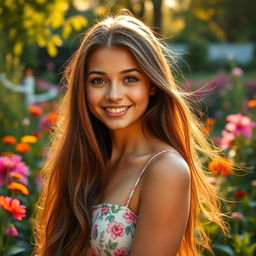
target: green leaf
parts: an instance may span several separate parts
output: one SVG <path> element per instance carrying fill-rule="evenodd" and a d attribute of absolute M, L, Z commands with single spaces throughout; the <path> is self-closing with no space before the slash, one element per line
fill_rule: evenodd
<path fill-rule="evenodd" d="M 106 217 L 106 221 L 107 219 L 111 224 L 112 220 L 113 222 L 115 218 L 113 215 L 108 215 L 110 216 Z"/>
<path fill-rule="evenodd" d="M 216 245 L 213 247 L 219 251 L 223 252 L 230 256 L 235 256 L 235 253 L 234 252 L 229 246 L 225 245 Z"/>
<path fill-rule="evenodd" d="M 118 243 L 117 242 L 113 242 L 113 244 L 110 238 L 108 242 L 108 247 L 110 250 L 114 250 L 116 248 Z"/>
<path fill-rule="evenodd" d="M 132 230 L 131 226 L 127 226 L 125 229 L 125 232 L 128 236 L 130 234 Z"/>
<path fill-rule="evenodd" d="M 104 249 L 104 253 L 108 256 L 112 256 L 112 255 L 109 251 L 105 250 Z"/>
<path fill-rule="evenodd" d="M 3 256 L 6 256 L 17 255 L 17 254 L 25 251 L 25 249 L 20 247 L 14 247 L 4 253 Z"/>

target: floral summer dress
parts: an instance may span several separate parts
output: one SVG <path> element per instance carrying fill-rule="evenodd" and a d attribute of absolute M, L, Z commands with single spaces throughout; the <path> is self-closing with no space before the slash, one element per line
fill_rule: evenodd
<path fill-rule="evenodd" d="M 98 205 L 93 206 L 92 211 L 92 230 L 90 243 L 89 256 L 128 256 L 131 249 L 131 245 L 133 240 L 136 227 L 137 215 L 133 211 L 128 208 L 129 203 L 136 188 L 145 170 L 148 165 L 155 157 L 164 152 L 170 151 L 172 150 L 163 150 L 153 155 L 148 161 L 141 172 L 135 184 L 132 188 L 129 196 L 125 205 L 114 204 L 110 203 L 102 203 Z"/>

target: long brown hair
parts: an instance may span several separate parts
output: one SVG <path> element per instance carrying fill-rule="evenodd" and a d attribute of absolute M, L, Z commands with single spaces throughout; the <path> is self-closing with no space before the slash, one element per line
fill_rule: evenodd
<path fill-rule="evenodd" d="M 157 93 L 152 96 L 147 110 L 143 118 L 143 124 L 150 132 L 176 149 L 184 158 L 190 168 L 192 180 L 191 189 L 191 201 L 189 218 L 185 233 L 178 252 L 178 256 L 200 255 L 200 248 L 204 247 L 211 251 L 207 235 L 202 227 L 202 220 L 201 215 L 220 226 L 223 231 L 227 234 L 227 228 L 220 210 L 219 196 L 215 190 L 208 182 L 199 157 L 201 153 L 209 159 L 215 158 L 220 152 L 210 144 L 201 131 L 201 123 L 193 112 L 188 101 L 190 94 L 182 92 L 175 82 L 171 70 L 170 59 L 173 55 L 163 41 L 148 27 L 129 13 L 125 12 L 110 16 L 96 23 L 87 31 L 79 48 L 74 54 L 65 70 L 64 77 L 67 90 L 60 104 L 60 118 L 52 135 L 52 142 L 50 148 L 50 156 L 43 166 L 42 173 L 44 180 L 43 190 L 35 212 L 33 223 L 35 242 L 35 254 L 39 256 L 53 256 L 57 255 L 68 256 L 86 255 L 91 231 L 91 208 L 94 202 L 99 199 L 102 186 L 102 176 L 107 160 L 111 154 L 111 142 L 108 129 L 91 114 L 87 107 L 85 90 L 87 62 L 89 54 L 98 47 L 109 47 L 117 45 L 123 47 L 131 52 L 146 75 L 150 78 L 151 82 L 157 89 Z"/>

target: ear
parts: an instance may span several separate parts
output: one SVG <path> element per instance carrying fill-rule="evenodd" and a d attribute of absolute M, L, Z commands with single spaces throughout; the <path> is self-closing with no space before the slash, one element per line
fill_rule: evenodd
<path fill-rule="evenodd" d="M 150 91 L 150 95 L 154 95 L 156 92 L 156 87 L 152 84 L 151 83 Z"/>

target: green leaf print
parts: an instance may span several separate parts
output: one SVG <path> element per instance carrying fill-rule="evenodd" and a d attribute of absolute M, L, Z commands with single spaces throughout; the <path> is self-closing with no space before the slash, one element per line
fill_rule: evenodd
<path fill-rule="evenodd" d="M 132 231 L 132 227 L 131 226 L 127 226 L 125 229 L 125 232 L 128 236 Z"/>
<path fill-rule="evenodd" d="M 110 215 L 106 217 L 105 220 L 108 220 L 110 223 L 114 221 L 115 217 L 112 215 Z"/>
<path fill-rule="evenodd" d="M 104 253 L 108 256 L 112 256 L 112 255 L 108 250 L 104 250 Z"/>
<path fill-rule="evenodd" d="M 114 204 L 113 206 L 112 204 L 111 209 L 112 213 L 116 213 L 120 211 L 121 210 L 121 206 L 119 204 L 116 209 Z"/>
<path fill-rule="evenodd" d="M 117 242 L 113 242 L 113 244 L 110 238 L 108 242 L 108 247 L 110 250 L 114 250 L 116 248 L 118 243 Z"/>

